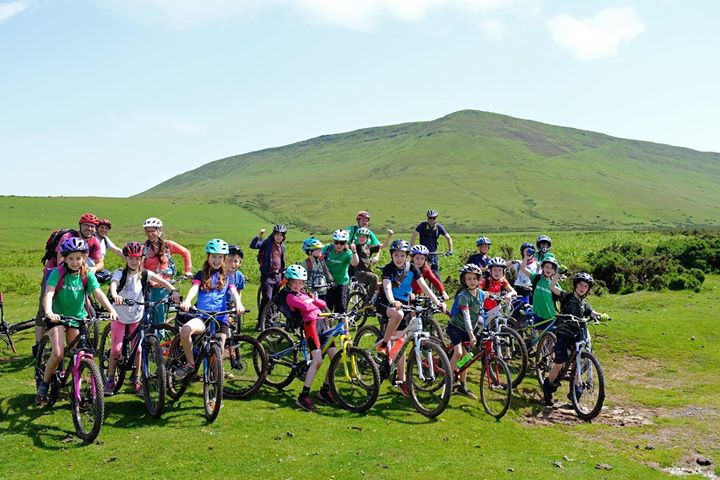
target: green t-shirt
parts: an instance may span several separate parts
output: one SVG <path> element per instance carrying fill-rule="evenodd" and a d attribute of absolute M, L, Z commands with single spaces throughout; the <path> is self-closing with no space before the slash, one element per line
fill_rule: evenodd
<path fill-rule="evenodd" d="M 60 315 L 70 316 L 82 319 L 86 318 L 88 314 L 85 308 L 85 296 L 86 292 L 80 274 L 72 274 L 66 271 L 62 287 L 54 296 L 52 307 L 53 313 Z M 100 287 L 94 274 L 90 272 L 87 275 L 87 292 L 91 292 Z M 56 267 L 50 274 L 47 281 L 47 285 L 56 287 L 60 279 L 59 271 Z M 69 326 L 78 327 L 80 323 L 71 321 Z"/>
<path fill-rule="evenodd" d="M 556 315 L 552 292 L 550 288 L 550 280 L 538 273 L 538 274 L 530 274 L 531 281 L 533 281 L 536 276 L 540 275 L 541 277 L 538 281 L 533 294 L 533 309 L 535 314 L 543 319 L 553 319 Z"/>
<path fill-rule="evenodd" d="M 464 290 L 458 294 L 455 301 L 458 308 L 457 314 L 451 316 L 450 323 L 454 326 L 463 331 L 467 331 L 463 314 L 459 308 L 467 306 L 469 309 L 470 317 L 473 329 L 477 326 L 478 320 L 482 315 L 483 309 L 484 295 L 480 290 L 476 297 L 471 294 L 468 290 Z"/>
<path fill-rule="evenodd" d="M 357 230 L 361 227 L 355 226 L 349 226 L 345 229 L 350 233 L 350 243 L 357 243 Z M 379 245 L 379 241 L 374 233 L 371 229 L 369 237 L 367 244 L 370 246 Z"/>
<path fill-rule="evenodd" d="M 352 257 L 352 251 L 346 250 L 338 254 L 332 246 L 326 255 L 325 261 L 335 283 L 339 285 L 346 285 L 350 280 L 348 272 Z"/>

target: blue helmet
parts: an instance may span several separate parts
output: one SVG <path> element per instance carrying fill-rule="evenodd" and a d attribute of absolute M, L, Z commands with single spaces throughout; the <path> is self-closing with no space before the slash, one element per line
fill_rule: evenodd
<path fill-rule="evenodd" d="M 228 244 L 224 240 L 215 238 L 209 241 L 206 245 L 205 249 L 206 253 L 211 254 L 218 254 L 227 255 L 229 252 L 229 248 Z"/>
<path fill-rule="evenodd" d="M 307 274 L 307 270 L 303 267 L 299 265 L 291 265 L 286 268 L 285 273 L 285 278 L 289 280 L 307 280 L 308 276 Z"/>
<path fill-rule="evenodd" d="M 488 237 L 480 236 L 476 241 L 476 246 L 486 245 L 490 246 L 491 245 L 491 241 Z"/>

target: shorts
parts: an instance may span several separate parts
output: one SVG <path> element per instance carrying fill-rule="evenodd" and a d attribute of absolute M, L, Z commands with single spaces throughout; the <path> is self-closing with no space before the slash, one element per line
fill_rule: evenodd
<path fill-rule="evenodd" d="M 470 342 L 470 337 L 469 332 L 463 330 L 452 324 L 447 324 L 446 331 L 450 339 L 453 346 L 460 344 L 464 342 Z"/>
<path fill-rule="evenodd" d="M 385 322 L 388 319 L 387 310 L 390 307 L 379 299 L 375 303 L 376 312 L 381 318 L 381 324 L 384 318 Z M 403 319 L 398 327 L 398 330 L 401 330 L 407 327 L 407 315 L 404 315 Z M 396 300 L 405 305 L 409 305 L 408 301 Z"/>
<path fill-rule="evenodd" d="M 60 326 L 64 326 L 67 329 L 79 329 L 79 326 L 64 325 L 60 323 L 54 323 L 49 320 L 49 319 L 45 318 L 43 321 L 43 327 L 44 325 L 46 331 L 48 331 L 53 328 Z"/>
<path fill-rule="evenodd" d="M 569 348 L 574 347 L 576 339 L 575 338 L 560 334 L 557 334 L 556 339 L 554 350 L 554 364 L 562 364 L 566 363 L 569 359 Z"/>
<path fill-rule="evenodd" d="M 308 346 L 308 350 L 311 351 L 321 349 L 323 345 L 327 340 L 329 338 L 330 332 L 329 330 L 323 332 L 319 334 L 317 332 L 317 321 L 312 321 L 303 323 L 303 329 Z"/>

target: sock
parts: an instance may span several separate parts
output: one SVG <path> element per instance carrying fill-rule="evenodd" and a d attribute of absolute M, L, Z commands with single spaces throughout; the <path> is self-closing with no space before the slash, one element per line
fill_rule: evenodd
<path fill-rule="evenodd" d="M 310 392 L 310 387 L 303 387 L 302 391 L 300 396 L 302 397 L 304 396 L 308 396 Z"/>

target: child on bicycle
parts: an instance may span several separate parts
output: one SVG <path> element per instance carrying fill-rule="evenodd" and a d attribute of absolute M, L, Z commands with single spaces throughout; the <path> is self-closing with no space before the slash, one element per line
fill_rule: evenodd
<path fill-rule="evenodd" d="M 504 297 L 505 301 L 509 301 L 518 294 L 512 287 L 505 276 L 507 265 L 504 259 L 500 257 L 493 257 L 487 264 L 489 275 L 485 277 L 481 283 L 481 289 L 487 294 Z M 500 302 L 490 297 L 491 296 L 486 294 L 483 307 L 486 314 L 485 320 L 488 324 L 500 314 Z"/>
<path fill-rule="evenodd" d="M 370 237 L 371 231 L 364 227 L 360 227 L 356 233 L 356 248 L 359 260 L 359 264 L 354 269 L 354 275 L 356 280 L 364 285 L 367 293 L 367 299 L 371 299 L 377 290 L 378 280 L 378 276 L 372 271 L 372 267 L 380 250 L 389 244 L 391 238 L 394 233 L 391 229 L 386 230 L 388 234 L 384 243 L 373 245 L 370 242 Z"/>
<path fill-rule="evenodd" d="M 88 315 L 86 308 L 86 296 L 90 293 L 94 294 L 99 303 L 109 312 L 110 319 L 114 321 L 118 319 L 117 313 L 101 289 L 94 274 L 85 264 L 89 246 L 83 239 L 76 237 L 69 237 L 60 244 L 60 253 L 63 258 L 63 265 L 51 271 L 47 279 L 43 303 L 46 320 L 45 327 L 52 351 L 42 378 L 38 383 L 36 403 L 41 404 L 47 400 L 49 385 L 64 355 L 64 339 L 69 344 L 78 336 L 80 323 L 76 320 L 70 320 L 66 326 L 60 324 L 62 315 L 84 320 Z"/>
<path fill-rule="evenodd" d="M 303 241 L 303 250 L 307 256 L 305 261 L 308 279 L 305 285 L 322 300 L 325 301 L 330 282 L 332 282 L 332 276 L 328 268 L 322 253 L 324 245 L 320 240 L 314 237 L 310 237 Z"/>
<path fill-rule="evenodd" d="M 560 276 L 558 271 L 560 266 L 554 256 L 549 256 L 541 262 L 541 273 L 532 273 L 527 267 L 530 255 L 527 254 L 520 266 L 521 271 L 531 279 L 533 290 L 533 309 L 534 313 L 533 318 L 536 324 L 541 323 L 545 321 L 554 319 L 556 315 L 555 305 L 553 295 L 553 290 L 556 286 Z"/>
<path fill-rule="evenodd" d="M 296 404 L 306 410 L 314 410 L 315 406 L 309 395 L 313 381 L 322 363 L 322 334 L 318 335 L 317 328 L 319 315 L 327 305 L 324 301 L 313 295 L 309 295 L 303 291 L 307 277 L 307 272 L 301 265 L 291 265 L 286 269 L 285 274 L 290 292 L 288 293 L 286 301 L 290 310 L 299 314 L 302 318 L 304 332 L 311 358 L 311 363 L 307 371 L 302 391 L 296 400 Z M 329 385 L 329 371 L 327 372 L 323 385 L 318 393 L 317 398 L 332 405 L 336 402 Z M 328 348 L 328 354 L 331 360 L 338 351 L 334 345 Z"/>
<path fill-rule="evenodd" d="M 520 261 L 513 260 L 513 267 L 516 273 L 516 279 L 514 283 L 514 287 L 519 296 L 526 296 L 530 301 L 532 294 L 532 283 L 530 277 L 522 272 L 520 268 Z M 535 250 L 532 244 L 528 242 L 524 242 L 520 247 L 520 255 L 522 259 L 528 258 L 526 269 L 532 273 L 540 273 L 540 266 L 534 257 Z"/>
<path fill-rule="evenodd" d="M 334 242 L 334 247 L 326 248 L 325 253 L 325 261 L 332 278 L 334 285 L 328 289 L 326 297 L 327 307 L 332 311 L 338 313 L 345 313 L 347 305 L 348 295 L 348 286 L 350 279 L 349 268 L 352 264 L 353 268 L 359 264 L 359 258 L 357 254 L 357 247 L 354 243 L 349 245 L 349 233 L 345 230 L 337 230 L 332 233 L 332 238 Z"/>
<path fill-rule="evenodd" d="M 106 396 L 113 395 L 115 387 L 114 379 L 117 362 L 121 354 L 123 340 L 126 324 L 129 329 L 129 335 L 132 335 L 139 325 L 144 313 L 145 305 L 123 305 L 123 301 L 126 299 L 144 303 L 146 299 L 146 286 L 148 282 L 152 281 L 166 289 L 172 296 L 172 302 L 179 303 L 179 294 L 172 284 L 153 272 L 147 271 L 144 281 L 142 264 L 147 253 L 147 248 L 144 244 L 137 242 L 129 242 L 123 247 L 122 251 L 126 264 L 124 268 L 117 269 L 113 274 L 110 285 L 110 293 L 115 303 L 118 319 L 111 322 L 111 335 L 112 343 L 108 367 L 107 381 L 104 390 Z M 142 384 L 140 380 L 140 348 L 138 348 L 135 363 L 135 370 L 131 378 L 136 393 L 142 396 Z"/>
<path fill-rule="evenodd" d="M 427 283 L 432 284 L 440 294 L 444 300 L 448 300 L 449 297 L 442 283 L 436 276 L 427 260 L 429 253 L 428 248 L 421 244 L 412 247 L 410 253 L 413 264 L 419 269 Z M 422 290 L 417 281 L 413 281 L 412 286 L 413 294 L 418 295 L 422 293 Z"/>
<path fill-rule="evenodd" d="M 481 268 L 475 264 L 469 263 L 460 268 L 459 277 L 461 287 L 456 296 L 450 314 L 450 320 L 446 328 L 449 337 L 453 346 L 453 354 L 450 360 L 456 376 L 458 372 L 457 365 L 460 359 L 468 353 L 467 344 L 474 348 L 478 340 L 473 332 L 483 320 L 483 302 L 485 298 L 483 291 L 479 288 L 483 275 Z M 473 399 L 477 399 L 476 395 L 468 389 L 466 382 L 467 370 L 459 374 L 457 389 L 458 393 Z"/>
<path fill-rule="evenodd" d="M 388 354 L 388 345 L 398 328 L 405 328 L 403 306 L 407 306 L 412 292 L 412 282 L 417 281 L 422 292 L 432 300 L 443 312 L 447 312 L 446 305 L 438 299 L 425 282 L 420 271 L 412 262 L 408 262 L 408 256 L 410 252 L 410 244 L 404 240 L 394 240 L 389 247 L 392 259 L 382 270 L 382 289 L 375 304 L 378 315 L 388 318 L 387 326 L 382 340 L 377 347 L 378 353 Z M 398 364 L 397 387 L 403 395 L 407 396 L 407 388 L 405 384 L 405 371 L 404 362 L 402 358 Z"/>
<path fill-rule="evenodd" d="M 579 335 L 578 325 L 573 322 L 566 322 L 560 321 L 555 331 L 556 339 L 554 351 L 553 367 L 544 381 L 542 386 L 545 405 L 551 406 L 553 402 L 552 397 L 560 385 L 559 373 L 569 359 L 568 349 L 573 347 Z M 586 298 L 594 282 L 593 278 L 589 274 L 582 272 L 573 276 L 572 280 L 573 286 L 573 292 L 565 292 L 556 285 L 552 285 L 552 290 L 560 299 L 560 313 L 572 315 L 579 318 L 600 317 L 600 313 L 593 310 Z"/>
<path fill-rule="evenodd" d="M 236 287 L 228 282 L 225 270 L 225 258 L 229 252 L 229 245 L 221 239 L 212 239 L 206 245 L 205 249 L 207 256 L 201 271 L 197 272 L 192 281 L 192 285 L 185 299 L 179 306 L 184 313 L 190 310 L 192 300 L 197 296 L 196 307 L 202 310 L 216 312 L 227 310 L 227 296 L 229 292 L 235 302 L 235 310 L 238 315 L 243 314 L 245 310 L 237 291 Z M 175 370 L 175 376 L 180 379 L 196 369 L 193 354 L 192 335 L 202 333 L 206 330 L 202 315 L 190 317 L 180 329 L 181 341 L 187 364 Z M 224 351 L 225 341 L 230 332 L 227 315 L 222 315 L 216 317 L 221 324 L 219 334 L 221 341 L 221 351 Z"/>
<path fill-rule="evenodd" d="M 490 259 L 488 255 L 488 252 L 491 245 L 491 241 L 488 237 L 480 236 L 476 241 L 476 247 L 478 251 L 467 258 L 466 264 L 474 264 L 478 266 L 484 270 L 487 266 Z"/>

